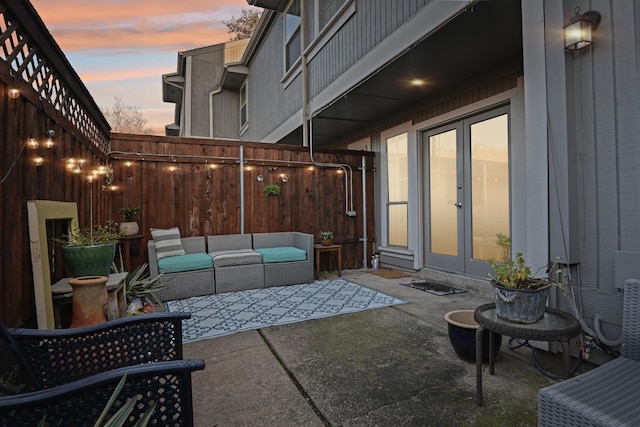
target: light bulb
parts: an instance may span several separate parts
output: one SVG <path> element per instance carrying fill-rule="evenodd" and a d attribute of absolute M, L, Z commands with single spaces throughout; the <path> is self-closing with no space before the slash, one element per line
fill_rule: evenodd
<path fill-rule="evenodd" d="M 8 94 L 9 98 L 14 99 L 16 99 L 20 97 L 20 91 L 16 88 L 11 88 L 10 90 L 9 88 Z"/>
<path fill-rule="evenodd" d="M 36 167 L 42 166 L 43 162 L 44 162 L 44 158 L 39 156 L 39 157 L 34 158 L 34 163 Z"/>
<path fill-rule="evenodd" d="M 30 149 L 37 149 L 39 145 L 38 141 L 34 137 L 30 137 L 28 143 Z"/>

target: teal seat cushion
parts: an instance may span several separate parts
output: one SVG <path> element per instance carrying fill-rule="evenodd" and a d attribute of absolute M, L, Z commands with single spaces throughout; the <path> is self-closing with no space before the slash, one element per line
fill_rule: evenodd
<path fill-rule="evenodd" d="M 273 263 L 297 261 L 305 261 L 307 257 L 306 251 L 295 247 L 276 247 L 272 248 L 264 248 L 254 249 L 261 254 L 263 263 Z"/>
<path fill-rule="evenodd" d="M 165 257 L 158 260 L 158 268 L 160 272 L 169 273 L 174 273 L 206 269 L 210 269 L 213 265 L 211 257 L 205 253 L 192 253 L 194 254 L 189 254 Z"/>

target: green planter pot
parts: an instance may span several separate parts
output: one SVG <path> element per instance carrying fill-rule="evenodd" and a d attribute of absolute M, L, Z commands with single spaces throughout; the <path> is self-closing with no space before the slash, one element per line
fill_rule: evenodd
<path fill-rule="evenodd" d="M 492 280 L 496 306 L 496 314 L 502 319 L 517 323 L 534 323 L 541 319 L 544 315 L 546 307 L 546 303 L 549 295 L 550 287 L 546 287 L 538 290 L 526 290 L 506 288 Z"/>
<path fill-rule="evenodd" d="M 63 254 L 66 265 L 73 277 L 92 276 L 109 276 L 110 269 L 115 256 L 116 243 L 108 243 L 106 244 L 87 246 L 63 246 Z"/>

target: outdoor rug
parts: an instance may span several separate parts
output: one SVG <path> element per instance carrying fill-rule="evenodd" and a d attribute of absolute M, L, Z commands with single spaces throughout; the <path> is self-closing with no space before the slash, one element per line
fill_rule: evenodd
<path fill-rule="evenodd" d="M 370 273 L 388 279 L 407 277 L 411 275 L 410 274 L 403 272 L 391 269 L 385 268 L 380 268 L 382 269 L 375 270 L 371 269 L 367 271 Z"/>
<path fill-rule="evenodd" d="M 407 286 L 437 295 L 441 296 L 466 292 L 466 290 L 452 287 L 447 285 L 441 284 L 420 279 L 411 279 L 413 280 L 400 281 L 399 284 L 402 285 Z"/>
<path fill-rule="evenodd" d="M 183 342 L 188 343 L 244 331 L 292 323 L 402 304 L 407 302 L 343 279 L 319 281 L 309 284 L 282 286 L 189 298 L 165 303 L 168 312 L 191 312 L 191 318 L 183 321 Z"/>

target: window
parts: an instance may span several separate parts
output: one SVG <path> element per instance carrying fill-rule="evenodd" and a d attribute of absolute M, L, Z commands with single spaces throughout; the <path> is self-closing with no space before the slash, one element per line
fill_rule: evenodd
<path fill-rule="evenodd" d="M 285 69 L 287 70 L 291 69 L 296 62 L 301 56 L 301 36 L 300 32 L 301 28 L 300 5 L 300 0 L 294 0 L 285 13 L 284 21 L 285 47 Z"/>
<path fill-rule="evenodd" d="M 240 130 L 243 131 L 248 125 L 248 109 L 247 86 L 247 82 L 246 79 L 240 89 L 239 96 L 239 102 Z"/>
<path fill-rule="evenodd" d="M 402 134 L 386 139 L 387 159 L 387 181 L 388 189 L 387 216 L 388 244 L 392 246 L 397 246 L 408 247 L 408 137 L 406 132 Z"/>

